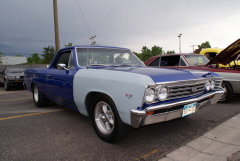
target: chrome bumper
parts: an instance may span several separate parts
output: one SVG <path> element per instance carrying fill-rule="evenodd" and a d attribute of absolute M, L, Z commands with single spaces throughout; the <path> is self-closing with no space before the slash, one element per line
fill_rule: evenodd
<path fill-rule="evenodd" d="M 142 126 L 167 121 L 178 118 L 182 117 L 182 115 L 183 109 L 175 110 L 167 112 L 148 115 L 149 112 L 152 112 L 158 110 L 165 109 L 169 109 L 177 106 L 190 104 L 196 102 L 197 102 L 196 110 L 197 112 L 200 108 L 204 107 L 209 104 L 213 104 L 217 103 L 219 99 L 220 99 L 224 92 L 225 91 L 219 90 L 221 91 L 215 91 L 211 93 L 208 93 L 197 98 L 181 101 L 173 103 L 159 105 L 155 106 L 147 107 L 145 110 L 141 111 L 132 109 L 131 112 L 131 126 L 135 128 L 138 128 Z"/>

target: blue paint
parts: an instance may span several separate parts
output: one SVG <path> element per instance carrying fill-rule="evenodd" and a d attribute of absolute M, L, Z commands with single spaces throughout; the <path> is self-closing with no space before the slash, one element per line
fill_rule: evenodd
<path fill-rule="evenodd" d="M 73 94 L 73 83 L 74 77 L 77 71 L 82 69 L 86 69 L 86 67 L 79 67 L 77 64 L 76 48 L 103 48 L 128 50 L 130 49 L 116 47 L 96 46 L 71 46 L 73 47 L 62 48 L 58 53 L 53 60 L 52 64 L 47 68 L 29 69 L 25 71 L 26 78 L 25 76 L 24 81 L 28 90 L 31 90 L 31 84 L 32 82 L 36 83 L 39 87 L 40 91 L 45 94 L 47 98 L 58 104 L 69 108 L 73 110 L 78 111 L 74 101 Z M 205 71 L 198 71 L 178 69 L 156 68 L 151 68 L 143 66 L 117 66 L 111 65 L 113 66 L 108 66 L 88 67 L 89 69 L 104 70 L 109 70 L 127 72 L 135 73 L 145 75 L 151 77 L 153 81 L 157 83 L 160 82 L 166 82 L 186 80 L 192 80 L 200 78 L 213 77 L 211 76 L 217 77 L 217 74 Z M 71 51 L 73 55 L 73 61 L 75 65 L 75 69 L 70 69 L 69 71 L 56 69 L 54 67 L 54 63 L 55 65 L 60 52 Z M 160 102 L 153 104 L 144 104 L 143 107 L 139 107 L 139 110 L 143 110 L 148 107 L 151 106 L 179 101 L 194 98 L 199 96 L 195 96 L 193 97 L 189 97 L 167 101 Z"/>

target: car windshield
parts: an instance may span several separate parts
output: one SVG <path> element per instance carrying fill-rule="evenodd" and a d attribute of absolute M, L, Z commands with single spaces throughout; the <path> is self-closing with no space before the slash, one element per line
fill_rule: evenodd
<path fill-rule="evenodd" d="M 8 68 L 6 71 L 6 73 L 18 73 L 23 72 L 28 68 L 19 67 L 17 68 Z"/>
<path fill-rule="evenodd" d="M 113 48 L 77 48 L 77 58 L 79 66 L 145 66 L 138 58 L 138 57 L 129 50 L 125 49 Z"/>
<path fill-rule="evenodd" d="M 186 58 L 190 66 L 194 66 L 203 65 L 207 64 L 209 61 L 204 55 L 185 55 Z"/>

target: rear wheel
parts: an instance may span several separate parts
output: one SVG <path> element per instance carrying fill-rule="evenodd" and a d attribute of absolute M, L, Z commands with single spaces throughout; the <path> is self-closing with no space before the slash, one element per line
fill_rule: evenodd
<path fill-rule="evenodd" d="M 10 88 L 6 80 L 4 82 L 4 88 L 7 92 L 8 90 L 9 92 Z"/>
<path fill-rule="evenodd" d="M 35 83 L 33 86 L 33 98 L 34 102 L 37 107 L 42 107 L 46 106 L 49 102 L 49 101 L 39 90 L 37 85 Z"/>
<path fill-rule="evenodd" d="M 233 99 L 234 95 L 233 90 L 230 84 L 226 82 L 223 82 L 222 85 L 222 87 L 224 91 L 224 93 L 218 102 L 221 103 L 225 103 L 229 102 Z"/>
<path fill-rule="evenodd" d="M 90 109 L 91 120 L 95 131 L 98 136 L 103 140 L 110 143 L 116 142 L 121 140 L 125 138 L 128 134 L 130 130 L 130 126 L 122 122 L 119 115 L 115 105 L 113 101 L 108 97 L 104 95 L 98 95 L 93 98 Z"/>

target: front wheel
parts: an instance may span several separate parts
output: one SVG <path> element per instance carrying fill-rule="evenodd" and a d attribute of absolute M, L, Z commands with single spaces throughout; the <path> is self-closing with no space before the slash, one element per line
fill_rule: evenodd
<path fill-rule="evenodd" d="M 93 98 L 90 109 L 91 120 L 95 131 L 98 136 L 103 140 L 110 143 L 116 142 L 121 140 L 125 138 L 128 134 L 130 130 L 130 126 L 122 122 L 119 115 L 116 107 L 113 101 L 108 97 L 104 95 L 98 95 Z"/>
<path fill-rule="evenodd" d="M 33 100 L 36 106 L 38 107 L 42 107 L 46 106 L 49 102 L 49 100 L 40 92 L 38 87 L 37 84 L 34 84 L 33 87 Z"/>
<path fill-rule="evenodd" d="M 233 99 L 234 95 L 233 90 L 230 84 L 226 82 L 223 82 L 222 85 L 223 91 L 224 89 L 224 94 L 222 96 L 219 100 L 218 102 L 221 103 L 225 103 L 229 102 Z"/>
<path fill-rule="evenodd" d="M 9 92 L 10 88 L 6 80 L 4 82 L 4 88 L 7 92 L 8 90 Z"/>

